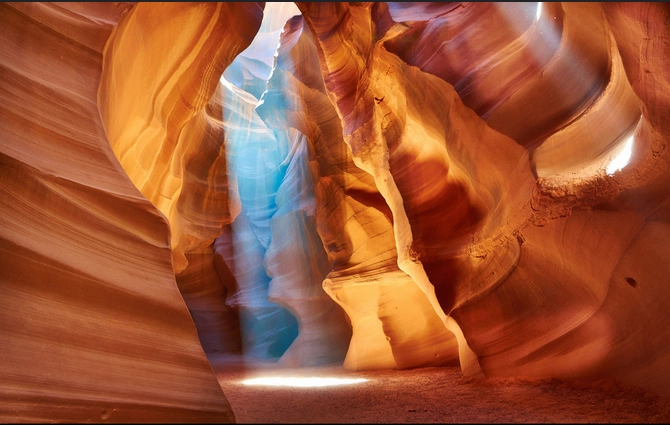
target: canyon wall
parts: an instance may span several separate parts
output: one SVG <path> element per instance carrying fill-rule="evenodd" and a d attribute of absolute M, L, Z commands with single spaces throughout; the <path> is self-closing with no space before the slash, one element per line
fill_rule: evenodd
<path fill-rule="evenodd" d="M 119 95 L 128 116 L 113 116 L 148 132 L 158 129 L 147 116 L 175 115 L 198 135 L 216 133 L 203 116 L 194 117 L 209 99 L 228 59 L 249 44 L 262 17 L 262 5 L 250 4 L 229 8 L 224 5 L 167 4 L 156 8 L 149 4 L 105 3 L 3 3 L 2 8 L 0 150 L 0 209 L 0 276 L 1 306 L 0 419 L 7 422 L 38 422 L 56 420 L 68 422 L 234 422 L 234 416 L 207 359 L 193 321 L 175 279 L 173 266 L 183 264 L 178 249 L 187 240 L 188 214 L 183 225 L 171 225 L 169 208 L 140 191 L 114 152 L 115 121 L 107 117 L 107 85 Z M 201 166 L 193 161 L 213 162 L 205 141 L 188 155 L 179 150 L 180 175 L 187 186 L 200 177 Z M 243 32 L 226 48 L 222 48 L 223 29 L 240 12 L 248 13 Z M 115 62 L 109 58 L 125 48 L 133 50 L 141 45 L 156 50 L 144 52 L 145 63 Z M 164 88 L 155 105 L 144 104 L 155 94 L 132 89 L 132 83 L 151 89 L 150 81 Z M 156 24 L 178 39 L 177 27 L 187 32 L 187 45 L 178 45 L 150 26 Z M 118 136 L 133 149 L 149 149 L 139 143 L 142 134 Z M 180 198 L 183 205 L 200 204 L 201 192 L 197 189 Z M 106 66 L 123 66 L 113 83 L 104 79 Z M 176 61 L 188 69 L 166 67 L 155 59 Z M 206 74 L 214 73 L 215 85 L 201 86 Z M 188 68 L 183 51 L 206 60 L 193 60 Z M 198 207 L 185 209 L 201 217 L 205 213 Z M 173 56 L 166 56 L 165 45 L 174 48 Z M 99 112 L 98 94 L 105 99 Z"/>

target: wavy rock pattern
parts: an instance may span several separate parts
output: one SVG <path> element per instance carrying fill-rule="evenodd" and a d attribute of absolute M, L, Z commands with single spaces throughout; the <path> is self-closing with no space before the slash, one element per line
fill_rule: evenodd
<path fill-rule="evenodd" d="M 128 17 L 121 22 L 107 45 L 100 89 L 100 110 L 111 145 L 128 175 L 142 192 L 170 221 L 175 272 L 180 273 L 186 266 L 184 254 L 211 245 L 220 232 L 221 226 L 232 221 L 239 208 L 228 191 L 227 172 L 221 122 L 222 116 L 210 117 L 205 107 L 214 93 L 220 75 L 233 58 L 250 43 L 260 24 L 263 10 L 257 3 L 229 3 L 169 4 L 160 8 L 140 2 Z"/>
<path fill-rule="evenodd" d="M 3 29 L 0 46 L 0 305 L 1 309 L 0 418 L 5 421 L 230 421 L 235 419 L 204 354 L 222 350 L 278 359 L 291 366 L 341 362 L 348 368 L 404 368 L 460 362 L 464 375 L 581 378 L 615 377 L 670 397 L 670 321 L 667 285 L 670 231 L 668 145 L 670 137 L 670 8 L 664 3 L 299 3 L 295 5 L 244 3 L 68 3 L 16 3 L 0 5 Z"/>
<path fill-rule="evenodd" d="M 661 116 L 648 113 L 640 84 L 627 75 L 628 69 L 653 60 L 635 58 L 633 47 L 622 50 L 610 23 L 617 18 L 622 29 L 634 25 L 639 39 L 657 40 L 658 47 L 667 34 L 650 32 L 653 21 L 658 29 L 668 13 L 667 7 L 608 8 L 597 4 L 507 4 L 454 4 L 430 7 L 407 4 L 303 4 L 299 5 L 316 38 L 325 85 L 341 119 L 346 143 L 351 147 L 357 165 L 371 174 L 391 209 L 400 266 L 420 286 L 447 327 L 457 334 L 463 372 L 496 376 L 524 375 L 569 377 L 618 376 L 667 394 L 660 377 L 651 377 L 649 370 L 668 376 L 667 350 L 655 346 L 652 355 L 633 354 L 633 345 L 651 336 L 637 338 L 646 320 L 655 320 L 661 333 L 668 330 L 667 316 L 649 305 L 652 315 L 633 319 L 624 312 L 638 307 L 615 307 L 640 279 L 621 275 L 623 265 L 634 262 L 628 245 L 644 235 L 645 222 L 662 234 L 665 223 L 658 216 L 668 196 L 659 192 L 666 165 L 662 131 Z M 636 275 L 655 281 L 635 295 L 661 308 L 666 298 L 659 292 L 662 280 L 645 274 L 664 268 L 658 264 L 647 272 L 635 268 Z M 633 143 L 634 148 L 628 167 L 610 170 L 609 162 Z M 631 195 L 642 203 L 634 213 L 617 205 Z M 656 76 L 663 74 L 661 62 L 656 61 Z M 657 77 L 656 89 L 668 81 Z M 636 246 L 651 246 L 652 241 L 639 242 Z M 469 109 L 486 119 L 485 125 Z M 663 108 L 654 94 L 651 101 Z M 622 317 L 612 313 L 622 308 Z"/>
<path fill-rule="evenodd" d="M 0 46 L 0 194 L 0 335 L 3 341 L 0 351 L 0 419 L 4 422 L 105 422 L 171 421 L 234 422 L 234 415 L 210 367 L 174 278 L 169 226 L 163 215 L 135 188 L 114 155 L 96 106 L 105 42 L 118 23 L 138 10 L 130 4 L 60 4 L 27 3 L 0 5 L 3 31 Z"/>
<path fill-rule="evenodd" d="M 663 142 L 668 114 L 662 118 L 646 106 L 651 100 L 660 111 L 665 107 L 629 71 L 638 72 L 639 63 L 654 62 L 641 47 L 633 53 L 627 46 L 632 40 L 667 41 L 667 34 L 648 32 L 654 21 L 657 29 L 668 14 L 667 7 L 650 5 L 634 8 L 562 3 L 546 5 L 536 21 L 523 31 L 555 31 L 560 44 L 545 66 L 521 82 L 528 88 L 516 88 L 508 101 L 479 112 L 491 126 L 529 147 L 533 172 L 540 177 L 532 202 L 536 214 L 532 221 L 545 227 L 527 227 L 520 233 L 523 242 L 521 259 L 512 273 L 493 293 L 454 312 L 488 375 L 589 376 L 620 376 L 667 394 L 662 382 L 668 374 L 667 351 L 657 346 L 644 356 L 633 347 L 650 337 L 633 338 L 640 335 L 647 319 L 656 322 L 659 333 L 667 332 L 667 315 L 653 307 L 665 304 L 661 280 L 653 276 L 664 268 L 659 264 L 644 270 L 626 268 L 641 251 L 629 250 L 630 245 L 651 247 L 647 226 L 653 226 L 657 235 L 665 232 L 661 212 L 668 196 L 654 188 L 665 180 L 660 174 L 667 168 Z M 486 87 L 486 78 L 495 79 L 498 87 L 506 86 L 505 63 L 514 59 L 508 54 L 480 79 L 475 71 L 448 74 L 446 70 L 459 64 L 446 55 L 469 48 L 468 41 L 476 37 L 454 28 L 455 38 L 442 43 L 444 54 L 424 63 L 418 53 L 407 61 L 452 83 L 468 105 L 477 111 L 474 91 L 493 93 Z M 629 139 L 634 145 L 630 165 L 613 176 L 603 168 Z M 632 318 L 639 307 L 618 305 L 630 295 L 644 304 L 653 300 L 650 316 Z M 621 40 L 621 32 L 640 27 L 644 35 Z M 508 52 L 512 42 L 501 43 L 502 34 L 491 37 L 499 46 L 499 52 Z M 426 30 L 416 43 L 435 43 L 438 38 Z M 473 25 L 470 19 L 469 31 L 495 31 L 496 26 Z M 422 25 L 439 32 L 438 19 L 451 19 L 449 14 Z M 541 23 L 553 17 L 561 25 L 552 30 Z M 529 123 L 541 127 L 545 134 L 530 135 Z M 522 342 L 501 336 L 520 333 L 528 335 Z M 660 78 L 653 82 L 656 94 L 667 81 Z M 477 6 L 501 9 L 503 16 L 510 5 Z M 443 59 L 442 74 L 430 67 Z M 492 321 L 481 319 L 500 308 Z M 418 51 L 405 43 L 406 55 Z M 508 320 L 501 320 L 510 310 L 517 313 Z M 657 62 L 655 76 L 662 75 L 661 64 Z M 642 280 L 649 282 L 644 290 L 636 285 Z M 458 8 L 455 18 L 468 12 Z M 554 218 L 568 216 L 548 223 L 545 218 Z M 649 369 L 661 374 L 652 378 Z M 537 101 L 552 101 L 550 107 Z M 633 198 L 639 203 L 631 210 Z M 521 113 L 525 120 L 513 119 Z"/>
<path fill-rule="evenodd" d="M 215 263 L 213 246 L 208 246 L 200 253 L 192 253 L 186 254 L 188 265 L 186 269 L 176 276 L 177 284 L 197 328 L 202 346 L 206 353 L 241 353 L 241 341 L 239 317 L 232 309 L 225 304 L 226 298 L 231 290 L 222 282 L 229 282 L 234 279 L 221 279 L 218 271 L 223 265 Z"/>
<path fill-rule="evenodd" d="M 322 56 L 329 68 L 338 66 L 337 59 L 343 57 L 351 58 L 340 71 L 329 73 L 324 79 L 342 119 L 345 139 L 351 148 L 357 164 L 374 176 L 376 185 L 391 208 L 399 268 L 408 274 L 424 293 L 443 322 L 458 337 L 462 368 L 478 374 L 475 355 L 470 352 L 458 326 L 444 311 L 492 285 L 513 266 L 518 248 L 515 238 L 495 242 L 505 245 L 491 255 L 481 252 L 490 232 L 500 230 L 483 220 L 498 208 L 497 221 L 514 221 L 505 205 L 514 205 L 514 199 L 529 193 L 533 183 L 532 176 L 524 165 L 528 161 L 525 151 L 512 140 L 493 132 L 473 113 L 462 106 L 452 87 L 435 78 L 407 66 L 383 47 L 386 38 L 376 41 L 375 28 L 383 28 L 385 6 L 351 6 L 332 4 L 328 6 L 311 5 L 302 11 L 318 39 Z M 498 268 L 498 277 L 490 272 L 472 280 L 481 286 L 458 293 L 453 280 L 473 273 L 473 257 L 484 259 L 475 265 L 483 269 Z M 348 44 L 338 42 L 354 26 L 368 27 L 374 31 L 362 32 Z M 322 18 L 330 13 L 343 17 L 339 21 L 327 21 Z M 500 182 L 508 175 L 516 177 L 501 186 Z M 472 187 L 471 180 L 480 181 L 481 187 Z M 359 86 L 354 92 L 350 88 L 357 80 Z M 435 220 L 443 220 L 441 226 L 434 226 Z M 314 22 L 325 23 L 318 28 Z"/>
<path fill-rule="evenodd" d="M 315 191 L 317 229 L 332 262 L 330 272 L 323 283 L 324 288 L 345 310 L 352 324 L 353 334 L 344 365 L 350 368 L 381 367 L 411 367 L 451 363 L 457 358 L 454 336 L 441 325 L 438 318 L 407 275 L 398 269 L 389 212 L 369 175 L 354 165 L 351 155 L 342 140 L 341 129 L 335 110 L 328 101 L 322 80 L 317 77 L 319 67 L 316 46 L 309 30 L 298 16 L 287 24 L 278 52 L 277 63 L 258 112 L 269 124 L 282 128 L 298 130 L 309 141 L 311 175 L 318 180 Z M 407 296 L 413 296 L 413 302 L 407 303 Z M 338 329 L 335 322 L 328 329 Z M 375 242 L 367 241 L 363 234 Z"/>

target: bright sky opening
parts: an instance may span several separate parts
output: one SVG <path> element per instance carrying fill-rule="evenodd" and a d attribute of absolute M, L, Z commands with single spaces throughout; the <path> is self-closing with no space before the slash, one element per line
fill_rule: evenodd
<path fill-rule="evenodd" d="M 632 134 L 627 140 L 625 145 L 623 149 L 609 164 L 606 168 L 607 174 L 611 176 L 617 171 L 619 171 L 625 167 L 628 163 L 631 157 L 632 153 L 632 149 L 634 140 L 634 136 Z"/>

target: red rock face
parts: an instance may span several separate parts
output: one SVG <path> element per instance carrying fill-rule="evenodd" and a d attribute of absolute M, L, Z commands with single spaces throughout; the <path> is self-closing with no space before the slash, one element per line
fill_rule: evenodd
<path fill-rule="evenodd" d="M 123 54 L 122 29 L 139 19 L 146 30 L 159 23 L 154 16 L 144 23 L 145 5 L 88 3 L 84 4 L 7 3 L 1 5 L 2 37 L 0 44 L 1 69 L 0 168 L 1 205 L 0 246 L 0 335 L 3 340 L 0 357 L 0 417 L 2 421 L 127 422 L 157 421 L 234 422 L 234 416 L 203 351 L 194 323 L 175 280 L 173 265 L 179 264 L 177 250 L 171 249 L 171 224 L 130 179 L 114 153 L 114 122 L 106 112 L 118 105 L 130 115 L 113 115 L 139 130 L 149 131 L 133 115 L 132 105 L 140 102 L 150 116 L 162 108 L 169 117 L 172 110 L 184 124 L 194 100 L 184 101 L 178 92 L 188 86 L 185 74 L 168 72 L 164 77 L 173 80 L 166 105 L 143 105 L 151 93 L 133 90 L 133 85 L 160 78 L 161 63 L 131 64 L 132 57 L 125 63 L 116 96 L 106 96 L 105 70 L 115 54 Z M 202 6 L 176 5 L 162 9 L 178 23 L 187 15 L 199 22 L 192 35 L 207 40 L 214 27 L 224 25 L 229 14 L 222 5 Z M 249 42 L 255 33 L 254 18 L 260 23 L 262 8 L 252 5 L 243 7 L 248 12 Z M 195 61 L 198 88 L 208 62 Z M 193 179 L 191 162 L 183 160 L 187 182 Z M 184 205 L 193 203 L 199 192 L 195 190 L 185 197 Z M 208 135 L 216 130 L 193 125 Z M 128 40 L 136 47 L 143 44 L 141 39 Z M 243 50 L 243 35 L 238 45 L 229 48 Z M 144 38 L 144 47 L 150 47 L 151 36 Z"/>
<path fill-rule="evenodd" d="M 235 418 L 208 364 L 205 352 L 237 352 L 275 358 L 285 365 L 302 366 L 339 362 L 351 369 L 460 365 L 465 376 L 615 377 L 670 397 L 670 320 L 667 284 L 670 273 L 670 177 L 666 144 L 670 137 L 669 7 L 663 3 L 303 3 L 292 5 L 252 3 L 95 3 L 77 4 L 15 3 L 1 5 L 0 81 L 0 291 L 2 354 L 0 365 L 0 416 L 3 420 L 126 421 L 160 420 L 231 421 Z"/>

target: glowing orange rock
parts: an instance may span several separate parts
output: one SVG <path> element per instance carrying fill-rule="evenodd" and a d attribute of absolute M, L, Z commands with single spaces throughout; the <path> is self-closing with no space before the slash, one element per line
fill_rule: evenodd
<path fill-rule="evenodd" d="M 103 61 L 103 44 L 123 16 L 128 19 L 139 9 L 128 4 L 30 4 L 0 4 L 2 78 L 0 133 L 0 294 L 0 332 L 3 342 L 0 357 L 0 417 L 3 422 L 58 421 L 70 422 L 101 421 L 127 422 L 160 421 L 234 422 L 234 415 L 205 356 L 194 325 L 175 281 L 169 228 L 164 216 L 136 189 L 113 154 L 96 103 Z"/>
<path fill-rule="evenodd" d="M 233 58 L 250 43 L 261 22 L 262 10 L 257 3 L 216 3 L 155 5 L 139 3 L 115 31 L 107 46 L 99 94 L 99 105 L 106 132 L 115 153 L 130 178 L 142 192 L 170 221 L 175 272 L 181 272 L 186 266 L 185 253 L 198 250 L 211 244 L 220 233 L 221 226 L 231 221 L 239 209 L 229 192 L 221 123 L 222 117 L 210 117 L 205 108 L 219 83 L 220 75 Z"/>

